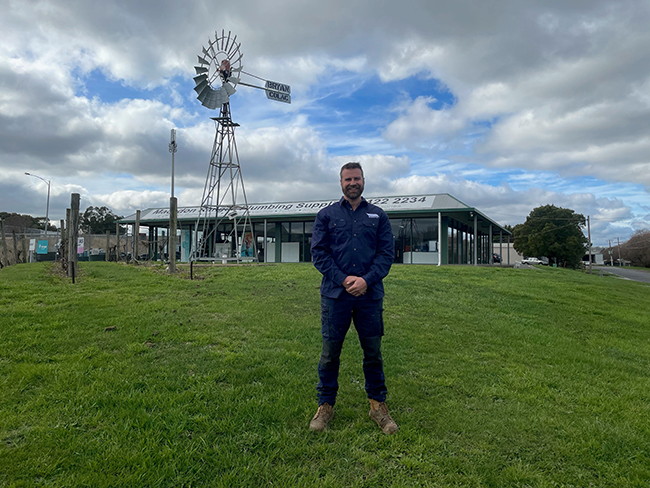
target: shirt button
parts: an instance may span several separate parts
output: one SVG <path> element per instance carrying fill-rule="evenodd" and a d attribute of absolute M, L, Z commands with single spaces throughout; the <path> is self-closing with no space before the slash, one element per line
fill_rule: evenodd
<path fill-rule="evenodd" d="M 353 235 L 356 237 L 356 234 Z"/>

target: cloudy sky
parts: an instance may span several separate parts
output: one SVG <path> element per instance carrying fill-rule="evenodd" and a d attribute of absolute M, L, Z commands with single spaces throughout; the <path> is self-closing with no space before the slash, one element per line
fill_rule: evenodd
<path fill-rule="evenodd" d="M 70 204 L 70 192 L 80 192 L 82 210 L 91 205 L 105 205 L 121 216 L 149 207 L 169 205 L 171 158 L 168 148 L 170 129 L 177 128 L 175 193 L 181 206 L 197 205 L 201 197 L 214 137 L 213 112 L 201 106 L 193 89 L 197 55 L 218 30 L 232 31 L 242 44 L 244 71 L 292 86 L 292 105 L 267 100 L 263 91 L 240 86 L 230 100 L 234 121 L 240 124 L 236 137 L 249 203 L 335 198 L 341 193 L 337 183 L 339 165 L 352 159 L 365 164 L 367 197 L 447 192 L 503 224 L 520 224 L 534 207 L 547 204 L 570 208 L 591 217 L 593 242 L 598 246 L 650 226 L 650 6 L 649 0 L 445 1 L 434 0 L 208 1 L 109 0 L 105 2 L 2 0 L 0 51 L 0 211 L 45 215 L 46 184 L 23 173 L 30 172 L 51 180 L 50 218 L 59 221 Z"/>

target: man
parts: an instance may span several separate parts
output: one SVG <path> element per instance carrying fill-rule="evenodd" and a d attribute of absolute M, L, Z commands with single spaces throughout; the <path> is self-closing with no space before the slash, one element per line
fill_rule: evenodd
<path fill-rule="evenodd" d="M 317 388 L 320 407 L 310 423 L 310 430 L 323 431 L 333 417 L 338 385 L 338 377 L 341 351 L 345 336 L 353 320 L 364 354 L 363 366 L 366 392 L 371 404 L 370 417 L 377 422 L 384 433 L 391 434 L 397 431 L 398 427 L 391 417 L 385 404 L 386 390 L 381 351 L 381 339 L 383 335 L 383 300 L 384 292 L 382 280 L 389 272 L 394 256 L 394 241 L 388 217 L 380 208 L 369 203 L 362 196 L 365 182 L 361 165 L 353 161 L 341 167 L 340 180 L 343 196 L 340 201 L 319 211 L 314 224 L 311 249 L 314 265 L 323 275 L 321 286 L 322 353 L 318 367 L 319 381 Z"/>

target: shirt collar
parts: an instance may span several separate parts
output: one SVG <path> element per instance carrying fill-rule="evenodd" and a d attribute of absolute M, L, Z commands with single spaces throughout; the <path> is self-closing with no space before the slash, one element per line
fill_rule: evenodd
<path fill-rule="evenodd" d="M 339 204 L 342 206 L 346 206 L 351 209 L 351 204 L 346 200 L 344 196 L 343 195 L 339 201 Z M 364 197 L 361 197 L 361 201 L 358 207 L 357 208 L 367 205 L 367 202 Z"/>

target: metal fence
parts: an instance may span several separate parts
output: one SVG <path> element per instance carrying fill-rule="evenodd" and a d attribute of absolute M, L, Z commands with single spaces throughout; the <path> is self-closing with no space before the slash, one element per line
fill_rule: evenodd
<path fill-rule="evenodd" d="M 163 236 L 152 236 L 140 235 L 136 241 L 131 235 L 99 234 L 85 234 L 80 232 L 77 244 L 77 253 L 78 261 L 105 261 L 158 260 L 167 258 L 167 238 Z M 55 261 L 60 259 L 61 233 L 57 231 L 49 231 L 45 234 L 43 230 L 33 229 L 27 229 L 22 232 L 10 231 L 5 230 L 0 237 L 0 266 L 7 266 L 22 263 L 46 261 Z"/>

